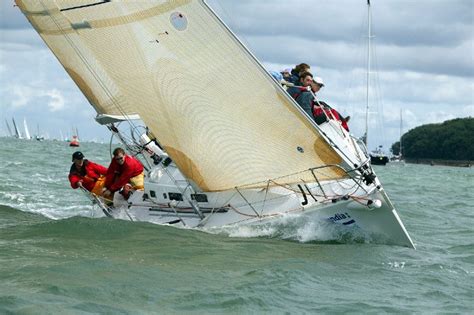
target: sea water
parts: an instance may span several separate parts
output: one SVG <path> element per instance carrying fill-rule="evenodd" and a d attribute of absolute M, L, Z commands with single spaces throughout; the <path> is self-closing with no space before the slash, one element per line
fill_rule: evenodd
<path fill-rule="evenodd" d="M 325 227 L 303 224 L 277 224 L 260 228 L 242 228 L 214 234 L 165 226 L 109 219 L 100 216 L 83 193 L 70 189 L 67 177 L 71 162 L 71 154 L 78 148 L 70 148 L 66 142 L 54 141 L 34 142 L 0 137 L 0 314 L 72 314 L 105 313 L 109 314 L 254 313 L 282 314 L 321 313 L 472 313 L 474 309 L 474 169 L 404 164 L 393 164 L 375 168 L 418 249 L 376 244 L 370 240 L 338 236 Z M 107 166 L 110 159 L 109 144 L 81 143 L 80 149 L 87 158 Z"/>

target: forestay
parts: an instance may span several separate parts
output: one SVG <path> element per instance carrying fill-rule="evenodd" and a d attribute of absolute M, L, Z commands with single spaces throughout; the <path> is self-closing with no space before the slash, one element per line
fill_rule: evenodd
<path fill-rule="evenodd" d="M 241 186 L 264 187 L 268 179 L 281 178 L 278 183 L 315 182 L 311 172 L 300 173 L 312 167 L 341 163 L 340 157 L 325 141 L 306 117 L 219 20 L 202 0 L 150 1 L 16 0 L 18 5 L 98 113 L 116 115 L 138 113 L 186 177 L 205 191 L 219 191 Z M 335 168 L 327 168 L 319 172 L 319 180 L 340 178 L 346 175 Z"/>

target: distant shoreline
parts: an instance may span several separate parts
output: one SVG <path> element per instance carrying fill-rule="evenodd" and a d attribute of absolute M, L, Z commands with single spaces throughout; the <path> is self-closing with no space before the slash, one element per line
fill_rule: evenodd
<path fill-rule="evenodd" d="M 426 164 L 435 166 L 436 165 L 448 166 L 459 167 L 472 167 L 472 166 L 474 162 L 469 160 L 454 160 L 432 159 L 425 159 L 409 158 L 405 158 L 405 162 L 407 163 L 416 164 Z"/>

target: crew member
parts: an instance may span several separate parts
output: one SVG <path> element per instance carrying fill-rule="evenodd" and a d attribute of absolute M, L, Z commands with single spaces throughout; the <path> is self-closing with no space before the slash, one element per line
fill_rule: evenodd
<path fill-rule="evenodd" d="M 340 121 L 342 126 L 345 130 L 349 132 L 349 128 L 347 123 L 350 119 L 350 115 L 344 118 L 338 111 L 334 109 L 326 103 L 322 101 L 313 101 L 313 116 L 316 123 L 320 124 L 327 121 L 327 118 L 336 120 Z M 311 88 L 312 92 L 316 95 L 324 85 L 323 80 L 319 77 L 315 77 L 311 83 Z"/>
<path fill-rule="evenodd" d="M 101 165 L 85 159 L 83 153 L 79 151 L 73 153 L 72 158 L 73 163 L 71 166 L 68 178 L 73 189 L 77 189 L 78 187 L 82 187 L 95 194 L 99 196 L 102 192 L 102 189 L 105 183 L 105 176 L 107 172 L 107 168 Z"/>
<path fill-rule="evenodd" d="M 144 179 L 143 166 L 139 160 L 126 154 L 122 148 L 116 148 L 113 152 L 113 158 L 109 166 L 106 176 L 105 187 L 103 190 L 103 197 L 109 197 L 118 190 L 127 200 L 130 195 L 131 189 L 138 190 L 144 190 Z"/>

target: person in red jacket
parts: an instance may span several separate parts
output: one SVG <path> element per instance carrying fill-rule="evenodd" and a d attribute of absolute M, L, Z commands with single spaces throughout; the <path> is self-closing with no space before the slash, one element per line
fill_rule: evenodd
<path fill-rule="evenodd" d="M 316 123 L 320 124 L 328 120 L 327 118 L 336 120 L 340 121 L 342 126 L 345 130 L 349 132 L 349 128 L 347 123 L 351 116 L 344 117 L 336 110 L 324 102 L 320 101 L 313 101 L 313 117 Z M 315 95 L 324 85 L 323 80 L 319 77 L 315 77 L 311 83 L 311 90 Z"/>
<path fill-rule="evenodd" d="M 121 190 L 121 193 L 127 200 L 130 194 L 130 189 L 139 190 L 144 190 L 144 179 L 143 166 L 139 160 L 126 154 L 122 148 L 116 148 L 113 152 L 113 158 L 110 164 L 106 175 L 105 186 L 103 190 L 103 196 L 108 197 L 117 191 Z"/>
<path fill-rule="evenodd" d="M 95 194 L 100 195 L 105 182 L 105 176 L 107 172 L 107 168 L 101 165 L 85 159 L 83 153 L 79 151 L 73 153 L 72 158 L 73 165 L 72 163 L 68 177 L 72 188 L 75 189 L 82 187 Z"/>

